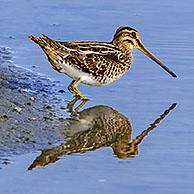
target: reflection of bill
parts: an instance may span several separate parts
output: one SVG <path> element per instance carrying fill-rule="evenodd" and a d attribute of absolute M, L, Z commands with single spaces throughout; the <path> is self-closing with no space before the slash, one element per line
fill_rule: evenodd
<path fill-rule="evenodd" d="M 50 149 L 43 150 L 40 156 L 38 156 L 28 169 L 30 170 L 36 167 L 41 166 L 45 166 L 49 164 L 49 163 L 53 163 L 60 159 L 61 155 L 62 156 L 70 155 L 76 153 L 83 153 L 88 151 L 92 151 L 102 147 L 111 147 L 115 155 L 119 158 L 124 159 L 132 157 L 138 155 L 138 146 L 142 141 L 144 137 L 148 135 L 148 133 L 158 126 L 159 123 L 168 115 L 170 111 L 176 107 L 176 104 L 173 104 L 159 117 L 145 130 L 138 136 L 133 140 L 131 140 L 132 127 L 127 117 L 118 112 L 110 107 L 106 106 L 97 106 L 90 108 L 84 110 L 80 112 L 78 118 L 72 119 L 69 125 L 65 130 L 71 134 L 68 141 L 58 146 L 54 147 Z M 75 130 L 79 128 L 79 131 Z"/>

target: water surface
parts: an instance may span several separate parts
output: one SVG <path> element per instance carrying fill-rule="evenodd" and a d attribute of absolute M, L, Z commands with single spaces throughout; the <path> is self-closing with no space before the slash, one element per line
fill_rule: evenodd
<path fill-rule="evenodd" d="M 132 69 L 117 82 L 110 86 L 98 88 L 80 85 L 80 90 L 92 99 L 80 110 L 83 111 L 96 106 L 104 106 L 109 107 L 129 120 L 133 131 L 130 138 L 135 138 L 150 126 L 149 125 L 174 103 L 178 104 L 161 123 L 140 143 L 138 156 L 128 159 L 124 159 L 116 157 L 109 145 L 91 151 L 64 156 L 53 164 L 27 171 L 28 168 L 41 153 L 41 151 L 11 157 L 11 165 L 4 165 L 0 171 L 0 193 L 10 194 L 67 193 L 104 193 L 108 194 L 117 193 L 149 193 L 167 193 L 172 194 L 193 193 L 194 188 L 193 184 L 194 178 L 193 168 L 194 158 L 194 123 L 193 119 L 194 111 L 194 77 L 194 67 L 193 63 L 194 43 L 193 39 L 194 29 L 193 25 L 194 19 L 194 5 L 192 0 L 184 1 L 178 0 L 166 1 L 118 1 L 99 1 L 93 2 L 88 0 L 84 1 L 33 1 L 21 0 L 17 2 L 9 0 L 0 0 L 0 44 L 14 49 L 14 63 L 25 68 L 59 82 L 59 88 L 66 90 L 70 79 L 52 70 L 41 50 L 26 38 L 30 34 L 39 35 L 43 33 L 58 40 L 81 40 L 86 39 L 91 40 L 110 41 L 117 27 L 121 25 L 129 25 L 139 30 L 144 44 L 178 75 L 177 80 L 171 77 L 153 62 L 138 51 L 134 51 L 134 59 Z M 64 99 L 71 100 L 72 96 L 65 92 Z M 69 118 L 69 114 L 64 110 L 64 119 Z M 60 143 L 52 147 L 60 145 Z"/>

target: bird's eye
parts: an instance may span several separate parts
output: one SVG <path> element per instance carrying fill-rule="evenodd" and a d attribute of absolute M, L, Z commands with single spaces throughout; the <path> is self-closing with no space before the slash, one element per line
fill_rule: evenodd
<path fill-rule="evenodd" d="M 136 37 L 136 33 L 134 32 L 132 32 L 131 35 L 132 37 Z"/>

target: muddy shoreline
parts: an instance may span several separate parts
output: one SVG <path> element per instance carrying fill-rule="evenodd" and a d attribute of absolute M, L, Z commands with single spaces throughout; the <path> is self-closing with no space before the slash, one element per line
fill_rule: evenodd
<path fill-rule="evenodd" d="M 16 154 L 21 154 L 46 148 L 62 141 L 63 141 L 61 131 L 67 123 L 62 115 L 68 113 L 64 110 L 65 104 L 61 97 L 65 91 L 56 90 L 56 83 L 26 70 L 15 66 L 12 62 L 12 53 L 10 49 L 4 47 L 0 47 L 0 163 L 5 164 L 9 163 L 9 157 Z"/>

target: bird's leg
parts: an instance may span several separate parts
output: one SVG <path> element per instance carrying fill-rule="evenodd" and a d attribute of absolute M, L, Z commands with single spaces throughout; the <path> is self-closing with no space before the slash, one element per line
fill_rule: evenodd
<path fill-rule="evenodd" d="M 77 88 L 81 81 L 81 79 L 77 79 L 79 80 L 73 80 L 68 87 L 69 91 L 73 94 L 74 94 L 79 97 L 83 100 L 88 100 L 88 98 L 79 91 L 78 88 Z"/>

